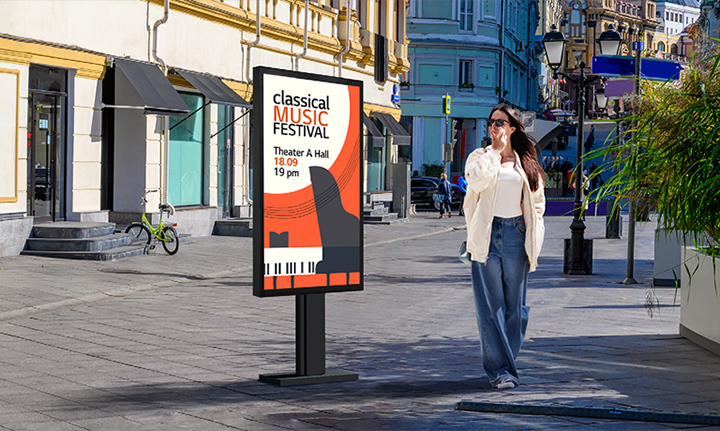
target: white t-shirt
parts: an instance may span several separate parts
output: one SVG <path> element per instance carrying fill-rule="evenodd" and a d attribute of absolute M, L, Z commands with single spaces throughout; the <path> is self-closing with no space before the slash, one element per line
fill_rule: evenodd
<path fill-rule="evenodd" d="M 499 172 L 498 186 L 494 216 L 505 218 L 510 218 L 522 215 L 522 210 L 521 206 L 523 183 L 521 175 L 514 169 L 514 163 L 510 162 L 501 165 Z"/>

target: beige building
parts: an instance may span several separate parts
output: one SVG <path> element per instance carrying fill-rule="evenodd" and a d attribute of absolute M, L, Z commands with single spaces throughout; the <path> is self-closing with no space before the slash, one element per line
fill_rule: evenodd
<path fill-rule="evenodd" d="M 410 138 L 378 121 L 399 120 L 400 111 L 393 98 L 399 75 L 408 71 L 404 0 L 224 0 L 46 0 L 22 1 L 0 0 L 0 227 L 0 256 L 20 253 L 34 223 L 42 221 L 106 221 L 126 223 L 141 216 L 140 198 L 146 190 L 156 189 L 146 210 L 156 213 L 159 201 L 168 201 L 177 208 L 178 232 L 209 236 L 217 219 L 232 216 L 248 216 L 252 213 L 251 155 L 253 67 L 267 66 L 364 81 L 364 109 L 368 126 L 365 154 L 369 154 L 365 171 L 391 176 L 391 166 L 397 155 L 397 143 L 408 144 Z"/>
<path fill-rule="evenodd" d="M 567 39 L 564 72 L 569 75 L 579 75 L 580 63 L 586 63 L 585 75 L 591 78 L 591 60 L 594 55 L 599 54 L 597 40 L 602 33 L 612 24 L 623 40 L 618 55 L 628 56 L 633 55 L 632 42 L 645 41 L 646 50 L 644 55 L 652 53 L 656 44 L 655 32 L 659 23 L 656 17 L 656 1 L 649 0 L 562 0 L 563 17 L 558 26 Z M 552 107 L 560 107 L 568 111 L 575 111 L 574 102 L 577 98 L 575 86 L 569 81 L 565 83 L 557 79 L 549 94 L 556 94 L 557 98 L 553 102 Z M 595 110 L 594 101 L 588 96 L 585 115 L 592 117 Z M 588 89 L 589 94 L 593 94 L 600 82 L 598 81 L 595 88 Z"/>
<path fill-rule="evenodd" d="M 656 2 L 652 0 L 568 0 L 564 7 L 565 17 L 561 31 L 565 34 L 569 41 L 567 48 L 567 68 L 576 68 L 580 62 L 585 62 L 588 66 L 592 57 L 596 52 L 596 42 L 601 33 L 613 25 L 623 40 L 619 55 L 632 55 L 632 42 L 643 41 L 648 49 L 654 47 L 655 30 L 659 23 L 656 18 Z"/>

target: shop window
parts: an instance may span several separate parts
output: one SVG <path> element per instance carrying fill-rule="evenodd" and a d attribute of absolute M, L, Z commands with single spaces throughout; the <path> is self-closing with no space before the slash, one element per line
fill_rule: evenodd
<path fill-rule="evenodd" d="M 168 201 L 176 207 L 202 205 L 205 172 L 204 153 L 204 109 L 187 118 L 179 117 L 170 117 L 170 135 L 169 150 Z M 192 112 L 203 106 L 203 97 L 193 94 L 179 93 Z"/>

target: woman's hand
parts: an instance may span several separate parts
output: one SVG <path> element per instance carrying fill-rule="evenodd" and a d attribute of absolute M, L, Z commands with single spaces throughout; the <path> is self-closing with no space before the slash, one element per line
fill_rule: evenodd
<path fill-rule="evenodd" d="M 499 128 L 497 134 L 493 134 L 492 139 L 492 148 L 501 152 L 504 150 L 509 143 L 509 137 L 506 132 L 505 128 Z"/>

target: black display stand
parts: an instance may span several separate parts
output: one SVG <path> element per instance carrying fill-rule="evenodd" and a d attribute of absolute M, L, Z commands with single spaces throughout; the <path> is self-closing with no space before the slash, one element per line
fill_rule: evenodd
<path fill-rule="evenodd" d="M 296 373 L 260 374 L 259 380 L 281 386 L 335 382 L 350 381 L 358 380 L 359 374 L 341 370 L 325 370 L 325 293 L 296 295 Z"/>

